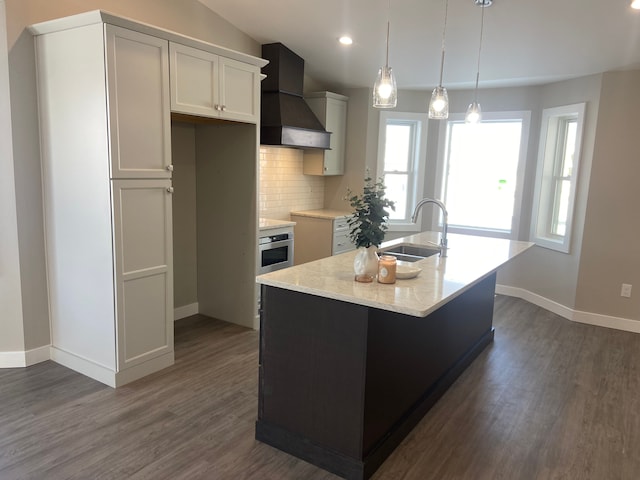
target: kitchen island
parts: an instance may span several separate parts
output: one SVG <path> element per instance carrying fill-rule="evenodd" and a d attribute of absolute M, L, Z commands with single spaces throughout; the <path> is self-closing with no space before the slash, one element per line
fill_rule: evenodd
<path fill-rule="evenodd" d="M 497 268 L 530 247 L 532 243 L 450 234 L 448 257 L 432 256 L 413 263 L 422 270 L 416 278 L 399 280 L 395 284 L 359 283 L 353 280 L 353 251 L 260 276 L 256 279 L 262 286 L 259 383 L 259 408 L 255 431 L 257 439 L 348 479 L 368 479 L 456 378 L 493 339 L 492 319 Z M 385 243 L 383 248 L 402 243 L 429 246 L 437 242 L 437 233 L 426 232 Z"/>

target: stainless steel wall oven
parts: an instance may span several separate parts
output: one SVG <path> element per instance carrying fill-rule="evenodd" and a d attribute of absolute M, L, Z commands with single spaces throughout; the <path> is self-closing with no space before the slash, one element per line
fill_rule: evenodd
<path fill-rule="evenodd" d="M 278 234 L 260 236 L 258 239 L 258 251 L 259 255 L 258 262 L 258 275 L 293 266 L 293 256 L 294 242 L 293 233 L 280 233 Z"/>

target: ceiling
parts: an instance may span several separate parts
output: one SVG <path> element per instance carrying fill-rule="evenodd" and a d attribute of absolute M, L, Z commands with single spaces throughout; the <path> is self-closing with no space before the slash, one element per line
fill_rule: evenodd
<path fill-rule="evenodd" d="M 305 59 L 305 73 L 317 81 L 336 87 L 355 87 L 372 86 L 378 69 L 384 62 L 387 16 L 389 11 L 390 37 L 389 64 L 395 73 L 400 89 L 430 89 L 438 84 L 445 0 L 389 0 L 373 0 L 198 0 L 260 43 L 281 42 Z M 533 85 L 617 69 L 640 68 L 640 11 L 631 9 L 628 0 L 494 0 L 493 5 L 485 9 L 484 28 L 480 69 L 480 87 Z M 482 9 L 471 0 L 449 0 L 445 64 L 443 85 L 450 89 L 473 87 L 476 75 Z M 336 41 L 343 34 L 350 34 L 355 42 L 347 48 Z"/>

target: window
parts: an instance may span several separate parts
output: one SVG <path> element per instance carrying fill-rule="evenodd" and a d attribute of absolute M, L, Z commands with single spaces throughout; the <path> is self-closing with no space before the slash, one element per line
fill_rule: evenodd
<path fill-rule="evenodd" d="M 569 252 L 572 220 L 574 207 L 585 103 L 545 109 L 542 116 L 536 183 L 534 198 L 534 211 L 532 216 L 531 239 L 541 246 L 567 253 Z"/>
<path fill-rule="evenodd" d="M 424 180 L 424 168 L 426 153 L 426 134 L 428 118 L 426 114 L 391 112 L 380 112 L 377 177 L 383 177 L 386 188 L 386 197 L 395 202 L 395 211 L 390 211 L 389 222 L 389 230 L 396 231 L 418 231 L 419 227 L 412 223 L 410 219 L 414 205 L 421 199 Z"/>
<path fill-rule="evenodd" d="M 525 156 L 527 147 L 530 116 L 530 112 L 504 112 L 496 113 L 486 112 L 480 124 L 466 124 L 462 115 L 451 115 L 448 121 L 441 153 L 442 179 L 440 198 L 445 202 L 449 215 L 449 227 L 452 232 L 507 238 L 515 238 L 518 232 Z"/>

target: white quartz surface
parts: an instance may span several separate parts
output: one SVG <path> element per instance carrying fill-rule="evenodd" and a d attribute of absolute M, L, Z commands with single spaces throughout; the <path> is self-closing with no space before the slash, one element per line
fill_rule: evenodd
<path fill-rule="evenodd" d="M 290 211 L 290 215 L 296 215 L 300 216 L 317 218 L 326 219 L 333 219 L 340 218 L 346 216 L 351 216 L 354 212 L 336 210 L 328 209 L 318 209 L 316 210 L 294 211 Z"/>
<path fill-rule="evenodd" d="M 283 220 L 276 220 L 264 218 L 259 218 L 259 231 L 263 231 L 285 227 L 291 227 L 295 226 L 296 222 Z"/>
<path fill-rule="evenodd" d="M 447 258 L 434 255 L 412 264 L 422 269 L 418 276 L 412 279 L 398 279 L 395 284 L 361 283 L 354 281 L 353 262 L 356 252 L 352 251 L 266 274 L 257 277 L 258 283 L 395 312 L 420 317 L 426 316 L 496 270 L 503 264 L 531 247 L 534 243 L 463 235 L 450 234 L 448 238 L 449 246 Z M 400 243 L 431 246 L 439 240 L 438 232 L 424 232 L 384 243 L 381 248 Z"/>

